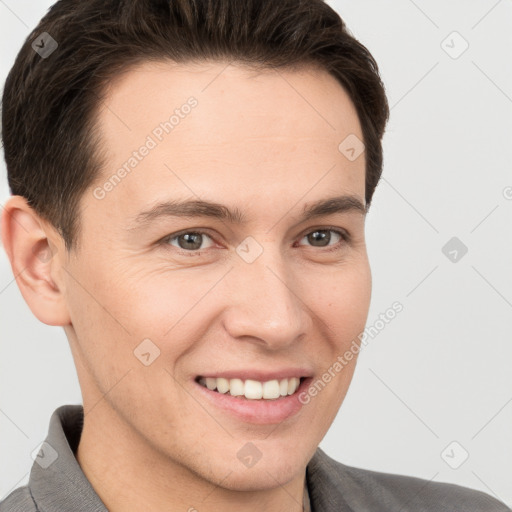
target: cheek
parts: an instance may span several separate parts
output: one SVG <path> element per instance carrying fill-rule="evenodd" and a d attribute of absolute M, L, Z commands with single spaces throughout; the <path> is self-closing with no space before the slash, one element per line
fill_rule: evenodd
<path fill-rule="evenodd" d="M 307 280 L 307 294 L 310 298 L 310 303 L 315 305 L 315 311 L 318 316 L 327 326 L 325 335 L 334 340 L 338 346 L 349 342 L 363 330 L 366 322 L 370 304 L 372 283 L 369 265 L 366 260 L 355 266 L 336 269 L 326 277 Z"/>
<path fill-rule="evenodd" d="M 230 308 L 231 283 L 223 279 L 227 274 L 224 266 L 212 267 L 208 271 L 200 267 L 188 269 L 184 272 L 175 271 L 132 274 L 126 269 L 123 280 L 113 280 L 109 296 L 104 299 L 109 304 L 114 315 L 128 327 L 134 339 L 153 338 L 160 341 L 162 351 L 168 351 L 170 347 L 175 355 L 187 350 L 190 340 L 201 338 L 204 329 L 208 329 L 224 308 Z M 307 272 L 297 271 L 288 284 L 292 295 L 296 295 L 299 307 L 307 309 L 332 330 L 325 332 L 325 336 L 332 339 L 332 332 L 341 343 L 350 336 L 356 336 L 364 329 L 371 297 L 371 276 L 368 260 L 362 257 L 338 267 L 311 268 Z M 251 291 L 246 299 L 250 302 Z"/>
<path fill-rule="evenodd" d="M 199 267 L 182 272 L 178 270 L 163 273 L 161 268 L 152 272 L 135 265 L 130 266 L 128 260 L 116 265 L 96 265 L 81 272 L 79 268 L 72 272 L 86 285 L 82 288 L 70 277 L 70 306 L 73 324 L 79 338 L 97 359 L 111 362 L 113 352 L 120 365 L 133 363 L 133 351 L 146 337 L 155 342 L 169 363 L 188 350 L 192 340 L 201 339 L 203 332 L 212 323 L 222 307 L 229 307 L 229 300 L 216 294 L 223 288 L 222 279 L 226 272 L 224 267 L 206 272 Z M 307 271 L 297 271 L 288 286 L 298 297 L 299 307 L 309 309 L 307 314 L 315 316 L 325 339 L 338 347 L 348 343 L 364 329 L 369 307 L 371 291 L 371 275 L 367 259 L 359 255 L 358 259 L 339 266 L 309 267 Z"/>

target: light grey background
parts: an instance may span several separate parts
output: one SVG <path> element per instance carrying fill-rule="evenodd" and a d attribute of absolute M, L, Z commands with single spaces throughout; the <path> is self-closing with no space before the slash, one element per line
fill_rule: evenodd
<path fill-rule="evenodd" d="M 384 142 L 385 156 L 384 178 L 378 186 L 367 222 L 367 241 L 373 273 L 373 297 L 367 325 L 381 326 L 375 322 L 397 300 L 405 308 L 363 348 L 352 385 L 335 421 L 320 446 L 335 459 L 354 466 L 460 484 L 490 493 L 512 506 L 512 346 L 510 333 L 512 308 L 512 1 L 459 0 L 448 2 L 440 0 L 341 0 L 329 2 L 341 15 L 354 35 L 370 49 L 379 64 L 391 106 L 391 116 Z M 31 313 L 19 291 L 3 248 L 0 254 L 0 301 L 1 323 L 0 364 L 0 498 L 28 480 L 32 451 L 45 438 L 51 412 L 62 404 L 81 403 L 81 394 L 63 328 L 43 325 Z M 0 0 L 1 84 L 25 38 L 53 1 Z M 467 254 L 447 252 L 452 262 L 441 250 L 455 236 L 468 248 Z M 0 205 L 9 195 L 3 160 L 0 179 Z M 460 56 L 465 40 L 470 46 Z"/>

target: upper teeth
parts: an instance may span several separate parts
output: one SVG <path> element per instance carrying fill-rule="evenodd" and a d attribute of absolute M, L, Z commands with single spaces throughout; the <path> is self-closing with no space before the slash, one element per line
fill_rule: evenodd
<path fill-rule="evenodd" d="M 211 390 L 216 390 L 221 393 L 225 393 L 229 392 L 231 396 L 244 396 L 248 399 L 275 399 L 284 396 L 293 394 L 298 388 L 300 383 L 300 379 L 296 377 L 279 380 L 272 380 L 263 382 L 252 380 L 244 380 L 236 378 L 232 379 L 207 377 L 199 379 L 199 383 Z"/>

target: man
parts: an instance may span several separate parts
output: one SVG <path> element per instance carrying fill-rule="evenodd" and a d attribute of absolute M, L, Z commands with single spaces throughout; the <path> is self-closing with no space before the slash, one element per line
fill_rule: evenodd
<path fill-rule="evenodd" d="M 48 436 L 33 466 L 28 485 L 14 490 L 0 505 L 0 511 L 303 511 L 504 511 L 509 509 L 489 496 L 463 487 L 355 468 L 338 463 L 318 448 L 346 396 L 358 356 L 338 362 L 364 329 L 371 297 L 371 280 L 364 235 L 365 217 L 382 170 L 382 139 L 389 110 L 376 63 L 366 49 L 349 34 L 339 16 L 322 1 L 222 0 L 64 0 L 56 3 L 25 42 L 6 82 L 3 101 L 3 137 L 11 193 L 2 215 L 2 239 L 20 290 L 36 318 L 49 325 L 63 326 L 69 341 L 83 396 L 83 406 L 62 406 L 52 415 Z"/>

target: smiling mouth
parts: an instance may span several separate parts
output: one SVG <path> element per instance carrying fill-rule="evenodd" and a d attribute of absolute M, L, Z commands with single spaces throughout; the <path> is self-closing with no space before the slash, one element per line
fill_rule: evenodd
<path fill-rule="evenodd" d="M 256 400 L 276 400 L 286 396 L 295 394 L 305 377 L 295 377 L 265 381 L 261 381 L 237 378 L 229 379 L 218 377 L 207 377 L 197 376 L 195 382 L 212 391 L 233 396 L 241 399 Z"/>

